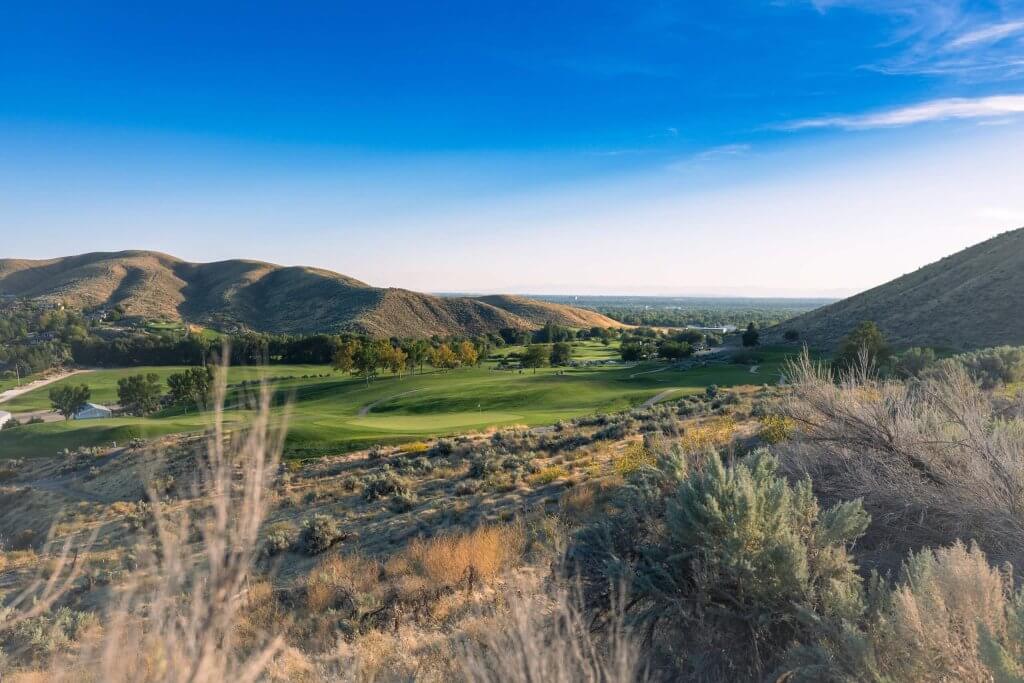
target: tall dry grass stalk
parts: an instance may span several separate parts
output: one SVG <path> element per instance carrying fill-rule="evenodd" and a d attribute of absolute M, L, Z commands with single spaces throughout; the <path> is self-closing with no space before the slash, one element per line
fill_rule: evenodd
<path fill-rule="evenodd" d="M 226 433 L 224 421 L 226 367 L 221 370 L 214 390 L 214 420 L 204 452 L 198 458 L 191 499 L 177 503 L 164 502 L 152 491 L 152 533 L 138 546 L 139 565 L 106 617 L 105 632 L 98 646 L 85 650 L 76 660 L 58 663 L 53 679 L 116 682 L 204 683 L 257 680 L 283 646 L 281 637 L 266 633 L 257 645 L 244 649 L 237 647 L 236 635 L 257 550 L 258 533 L 266 513 L 271 483 L 276 473 L 285 431 L 271 423 L 270 390 L 264 386 L 255 401 L 254 417 L 247 428 Z"/>
<path fill-rule="evenodd" d="M 786 371 L 795 390 L 782 406 L 783 414 L 797 426 L 796 438 L 777 447 L 784 469 L 796 476 L 810 475 L 817 494 L 828 504 L 861 497 L 873 523 L 863 542 L 875 555 L 869 559 L 894 569 L 912 548 L 953 544 L 957 539 L 976 540 L 991 559 L 1024 567 L 1024 422 L 1003 410 L 996 397 L 980 389 L 962 368 L 954 367 L 938 376 L 907 382 L 878 380 L 865 363 L 836 378 L 825 368 L 812 362 L 806 353 Z"/>
<path fill-rule="evenodd" d="M 611 611 L 614 616 L 600 633 L 593 631 L 582 608 L 580 594 L 554 588 L 552 592 L 530 593 L 526 591 L 509 591 L 506 603 L 485 628 L 463 643 L 458 652 L 457 665 L 463 680 L 484 683 L 621 683 L 646 680 L 646 676 L 642 670 L 639 644 L 625 628 L 624 603 L 620 599 Z"/>

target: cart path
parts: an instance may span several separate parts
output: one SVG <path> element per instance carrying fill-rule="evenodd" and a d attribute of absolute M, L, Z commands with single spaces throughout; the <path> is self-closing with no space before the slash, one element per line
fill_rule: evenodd
<path fill-rule="evenodd" d="M 18 388 L 8 390 L 0 393 L 0 404 L 35 390 L 42 387 L 78 374 L 92 372 L 92 370 L 76 370 L 59 373 L 52 376 L 36 380 Z"/>
<path fill-rule="evenodd" d="M 651 408 L 657 403 L 666 398 L 673 393 L 680 390 L 679 388 L 672 388 L 661 392 L 640 405 L 640 409 L 643 410 Z"/>

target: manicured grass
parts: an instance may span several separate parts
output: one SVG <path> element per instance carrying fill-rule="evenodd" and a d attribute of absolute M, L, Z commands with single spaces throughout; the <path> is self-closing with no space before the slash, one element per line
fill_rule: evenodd
<path fill-rule="evenodd" d="M 186 367 L 172 366 L 139 367 L 99 370 L 72 376 L 1 404 L 3 410 L 15 413 L 50 409 L 49 392 L 51 388 L 69 384 L 75 385 L 86 384 L 90 389 L 92 402 L 103 404 L 117 403 L 117 383 L 119 379 L 133 375 L 155 373 L 160 377 L 161 383 L 166 384 L 166 378 L 171 374 L 182 371 Z M 265 377 L 300 377 L 304 375 L 328 374 L 332 372 L 330 366 L 312 365 L 276 365 L 272 366 L 242 366 L 230 368 L 228 382 L 234 383 L 246 380 L 255 380 Z"/>
<path fill-rule="evenodd" d="M 396 443 L 434 436 L 449 435 L 509 424 L 540 425 L 582 415 L 631 409 L 670 388 L 672 399 L 703 391 L 711 383 L 723 387 L 777 383 L 783 360 L 795 352 L 791 349 L 764 349 L 757 351 L 763 360 L 756 375 L 747 366 L 716 364 L 684 370 L 654 361 L 628 367 L 619 365 L 576 368 L 546 368 L 536 371 L 497 371 L 492 364 L 442 373 L 434 371 L 402 377 L 383 376 L 367 385 L 362 379 L 340 375 L 302 379 L 302 375 L 324 374 L 330 370 L 320 366 L 276 366 L 232 369 L 231 382 L 260 377 L 292 377 L 274 380 L 276 415 L 283 419 L 288 414 L 287 454 L 295 458 L 342 452 L 378 443 Z M 26 426 L 0 433 L 0 455 L 19 457 L 53 454 L 63 448 L 123 441 L 130 437 L 200 431 L 209 423 L 209 415 L 169 411 L 147 419 L 129 418 Z M 178 368 L 134 368 L 86 375 L 84 379 L 101 397 L 112 391 L 116 400 L 116 378 L 153 369 L 164 376 Z M 30 406 L 41 404 L 34 395 L 23 397 Z M 230 410 L 228 419 L 241 419 L 237 411 Z M 43 388 L 43 409 L 48 405 Z"/>

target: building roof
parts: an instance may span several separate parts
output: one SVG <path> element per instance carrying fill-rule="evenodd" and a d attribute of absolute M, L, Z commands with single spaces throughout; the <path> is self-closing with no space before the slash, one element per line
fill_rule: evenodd
<path fill-rule="evenodd" d="M 111 411 L 111 409 L 105 406 L 99 404 L 91 403 L 86 403 L 84 407 L 78 412 L 82 412 L 86 410 L 91 409 L 103 411 Z"/>

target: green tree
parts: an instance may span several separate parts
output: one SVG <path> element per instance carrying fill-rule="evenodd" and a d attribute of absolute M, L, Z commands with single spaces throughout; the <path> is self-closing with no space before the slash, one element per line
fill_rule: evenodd
<path fill-rule="evenodd" d="M 371 342 L 360 344 L 353 357 L 353 367 L 358 374 L 363 376 L 368 386 L 372 377 L 376 375 L 377 371 L 385 361 L 391 347 L 387 341 L 377 340 Z"/>
<path fill-rule="evenodd" d="M 758 346 L 760 342 L 760 334 L 755 322 L 750 322 L 747 328 L 742 335 L 742 343 L 744 347 L 751 347 Z"/>
<path fill-rule="evenodd" d="M 87 385 L 83 384 L 76 386 L 67 385 L 50 388 L 49 397 L 53 409 L 64 417 L 66 422 L 88 404 L 91 393 Z"/>
<path fill-rule="evenodd" d="M 418 367 L 420 374 L 422 374 L 424 365 L 430 358 L 431 352 L 431 345 L 426 339 L 416 339 L 407 344 L 405 348 L 408 358 L 408 362 L 414 367 Z"/>
<path fill-rule="evenodd" d="M 573 350 L 572 346 L 567 342 L 559 342 L 552 345 L 550 355 L 549 361 L 552 366 L 558 366 L 567 365 L 571 361 Z"/>
<path fill-rule="evenodd" d="M 880 367 L 891 357 L 892 353 L 882 332 L 874 321 L 863 321 L 849 335 L 842 340 L 836 360 L 836 364 L 841 368 L 851 368 L 857 366 L 863 357 L 871 366 Z"/>
<path fill-rule="evenodd" d="M 918 377 L 937 363 L 937 357 L 935 351 L 930 348 L 913 347 L 900 354 L 894 360 L 893 370 L 896 375 L 903 378 Z"/>
<path fill-rule="evenodd" d="M 212 385 L 213 373 L 210 367 L 205 367 L 194 367 L 180 373 L 173 373 L 167 377 L 168 392 L 171 402 L 176 405 L 184 406 L 187 412 L 189 406 L 203 407 L 208 401 Z"/>
<path fill-rule="evenodd" d="M 795 342 L 800 339 L 800 335 L 799 331 L 792 329 L 785 331 L 783 336 L 784 340 L 788 342 Z"/>
<path fill-rule="evenodd" d="M 118 392 L 119 402 L 123 410 L 130 415 L 139 416 L 144 416 L 156 411 L 160 407 L 161 385 L 159 375 L 152 373 L 135 375 L 123 378 L 118 381 Z"/>
<path fill-rule="evenodd" d="M 537 368 L 542 367 L 550 360 L 550 352 L 547 346 L 542 344 L 534 344 L 528 346 L 521 359 L 521 366 L 524 368 L 532 368 L 535 374 Z"/>
<path fill-rule="evenodd" d="M 350 339 L 342 342 L 332 359 L 332 367 L 337 370 L 347 373 L 351 372 L 354 367 L 355 362 L 355 358 L 359 348 L 359 344 L 356 340 Z"/>

